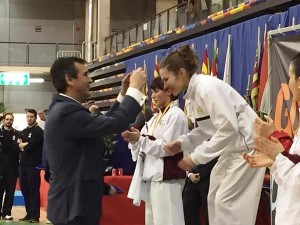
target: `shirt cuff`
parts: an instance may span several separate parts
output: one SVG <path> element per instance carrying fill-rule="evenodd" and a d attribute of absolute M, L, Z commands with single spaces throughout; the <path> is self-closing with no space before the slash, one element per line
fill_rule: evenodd
<path fill-rule="evenodd" d="M 139 104 L 142 107 L 147 97 L 141 92 L 137 89 L 135 88 L 129 87 L 126 93 L 126 95 L 130 96 L 136 100 Z"/>
<path fill-rule="evenodd" d="M 276 156 L 275 161 L 277 163 L 278 163 L 286 159 L 287 157 L 280 153 Z"/>
<path fill-rule="evenodd" d="M 272 174 L 274 174 L 277 168 L 276 162 L 275 161 L 272 165 L 272 166 L 269 167 L 271 175 Z"/>
<path fill-rule="evenodd" d="M 188 146 L 188 145 L 185 141 L 184 137 L 182 136 L 181 135 L 178 139 L 179 143 L 180 141 L 181 149 L 182 151 L 187 150 Z"/>
<path fill-rule="evenodd" d="M 277 164 L 286 159 L 288 157 L 283 156 L 285 155 L 280 154 L 279 153 L 276 157 L 274 162 L 271 167 L 269 167 L 271 174 L 274 174 L 277 169 Z"/>
<path fill-rule="evenodd" d="M 197 157 L 195 153 L 196 152 L 194 152 L 190 154 L 191 159 L 194 164 L 199 165 L 200 164 L 197 159 Z"/>
<path fill-rule="evenodd" d="M 134 142 L 133 144 L 133 142 L 129 142 L 130 149 L 134 148 L 138 148 L 144 140 L 145 136 L 144 138 L 141 134 L 138 140 L 139 141 Z"/>
<path fill-rule="evenodd" d="M 122 103 L 125 97 L 120 93 L 119 94 L 117 97 L 117 101 L 120 103 Z"/>

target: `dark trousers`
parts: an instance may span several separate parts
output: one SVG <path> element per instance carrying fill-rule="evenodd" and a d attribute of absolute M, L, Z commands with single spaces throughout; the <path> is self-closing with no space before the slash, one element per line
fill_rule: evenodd
<path fill-rule="evenodd" d="M 7 215 L 11 215 L 11 212 L 13 204 L 15 190 L 17 179 L 18 173 L 18 169 L 17 167 L 9 166 L 5 166 L 3 170 L 2 175 L 2 179 L 0 179 L 0 213 L 3 217 Z M 5 193 L 4 202 L 3 200 L 4 192 Z"/>
<path fill-rule="evenodd" d="M 99 219 L 97 218 L 90 218 L 84 217 L 78 216 L 80 217 L 77 217 L 73 220 L 67 223 L 61 224 L 63 223 L 54 223 L 54 225 L 98 225 L 99 223 Z"/>
<path fill-rule="evenodd" d="M 40 190 L 39 192 L 41 180 L 40 179 L 40 170 L 36 169 L 35 166 L 20 166 L 20 183 L 21 191 L 24 197 L 26 212 L 28 217 L 32 219 L 39 219 L 40 215 Z"/>
<path fill-rule="evenodd" d="M 185 221 L 185 225 L 209 225 L 208 218 L 207 198 L 209 187 L 209 181 L 210 180 L 201 182 L 201 178 L 199 183 L 195 184 L 187 178 L 186 184 L 184 189 L 183 192 L 183 204 Z M 201 215 L 201 220 L 200 217 L 200 213 Z"/>

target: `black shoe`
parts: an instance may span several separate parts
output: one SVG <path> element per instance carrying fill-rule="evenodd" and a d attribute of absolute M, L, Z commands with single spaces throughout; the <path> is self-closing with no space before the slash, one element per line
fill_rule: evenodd
<path fill-rule="evenodd" d="M 30 220 L 30 219 L 27 215 L 23 218 L 19 219 L 19 221 L 24 221 L 29 222 Z"/>
<path fill-rule="evenodd" d="M 30 219 L 29 223 L 39 223 L 39 219 Z"/>

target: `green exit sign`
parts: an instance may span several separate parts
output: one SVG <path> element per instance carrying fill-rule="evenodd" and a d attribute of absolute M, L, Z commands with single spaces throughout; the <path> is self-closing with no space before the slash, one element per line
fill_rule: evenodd
<path fill-rule="evenodd" d="M 18 71 L 14 72 L 0 72 L 0 85 L 18 85 L 23 86 L 28 85 L 30 84 L 29 79 L 30 81 L 30 74 L 27 72 L 21 72 Z"/>

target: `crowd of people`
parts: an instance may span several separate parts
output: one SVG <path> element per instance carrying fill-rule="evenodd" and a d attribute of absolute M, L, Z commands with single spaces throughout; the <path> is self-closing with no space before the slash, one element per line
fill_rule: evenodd
<path fill-rule="evenodd" d="M 13 129 L 13 113 L 4 113 L 0 132 L 1 152 L 0 204 L 2 219 L 12 219 L 11 212 L 14 191 L 18 174 L 27 214 L 20 221 L 39 222 L 39 197 L 40 173 L 37 167 L 44 161 L 50 188 L 48 196 L 48 219 L 57 225 L 98 225 L 102 208 L 101 201 L 104 189 L 115 193 L 109 185 L 104 186 L 103 177 L 104 169 L 103 156 L 105 151 L 104 136 L 119 133 L 129 144 L 129 148 L 136 166 L 128 195 L 136 206 L 145 201 L 145 225 L 255 225 L 257 211 L 266 167 L 269 167 L 278 185 L 282 187 L 277 205 L 276 224 L 299 225 L 299 169 L 300 153 L 297 133 L 293 143 L 287 134 L 276 130 L 271 118 L 267 116 L 267 122 L 262 121 L 238 92 L 226 83 L 214 77 L 197 74 L 199 62 L 192 48 L 186 44 L 166 56 L 159 65 L 159 77 L 153 79 L 150 86 L 152 103 L 156 109 L 152 117 L 144 126 L 135 127 L 133 123 L 143 108 L 146 98 L 143 91 L 146 84 L 146 75 L 142 68 L 137 69 L 123 79 L 121 91 L 114 104 L 105 115 L 98 112 L 94 106 L 89 110 L 81 104 L 88 99 L 91 80 L 83 59 L 72 57 L 56 59 L 50 70 L 53 85 L 57 91 L 45 116 L 39 116 L 47 120 L 45 127 L 37 125 L 37 112 L 32 109 L 27 110 L 26 115 L 28 127 L 20 132 Z M 289 85 L 295 100 L 300 101 L 300 53 L 292 60 L 289 71 Z M 186 113 L 178 106 L 178 95 L 183 92 L 186 103 Z"/>
<path fill-rule="evenodd" d="M 20 219 L 20 221 L 27 221 L 34 223 L 39 221 L 40 213 L 40 194 L 39 190 L 40 186 L 40 170 L 36 168 L 42 164 L 43 141 L 44 139 L 43 130 L 37 123 L 37 112 L 33 109 L 26 109 L 26 114 L 27 126 L 23 131 L 18 131 L 13 128 L 14 117 L 13 113 L 5 113 L 2 117 L 2 122 L 0 130 L 0 211 L 1 218 L 7 220 L 13 220 L 11 213 L 16 185 L 17 179 L 19 177 L 21 190 L 23 195 L 26 209 L 26 213 L 25 217 Z M 39 112 L 40 116 L 43 112 Z"/>

